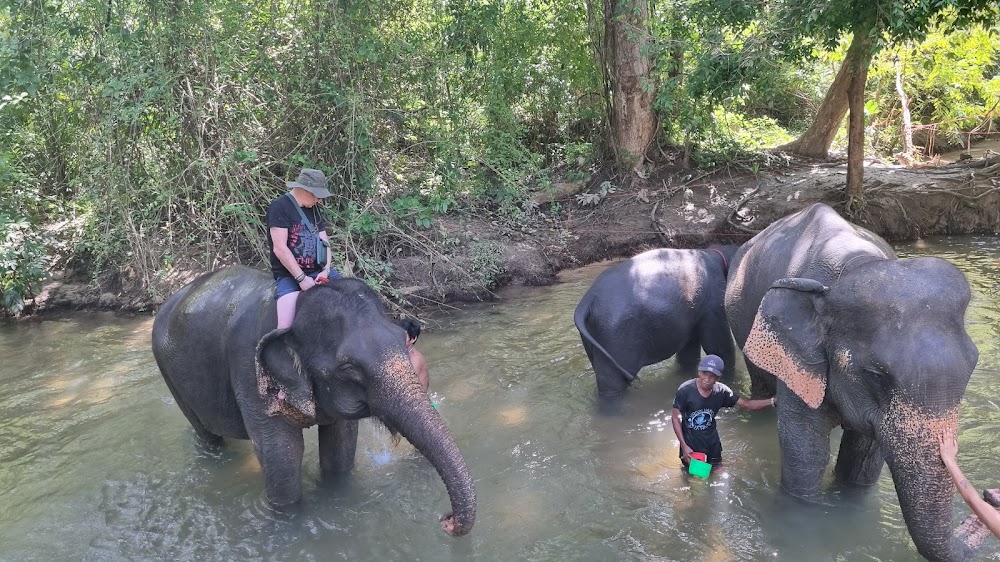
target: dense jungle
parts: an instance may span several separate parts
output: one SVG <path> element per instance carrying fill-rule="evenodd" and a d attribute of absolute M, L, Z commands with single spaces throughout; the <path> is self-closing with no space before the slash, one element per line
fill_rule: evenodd
<path fill-rule="evenodd" d="M 334 195 L 323 203 L 338 269 L 364 279 L 401 309 L 488 298 L 502 285 L 551 283 L 557 271 L 656 246 L 683 247 L 746 239 L 768 223 L 813 201 L 822 201 L 890 239 L 905 240 L 940 233 L 997 233 L 1000 229 L 997 145 L 1000 63 L 997 1 L 926 2 L 669 0 L 537 1 L 483 0 L 307 3 L 274 1 L 14 0 L 0 7 L 0 286 L 3 314 L 16 317 L 70 308 L 153 311 L 169 293 L 196 274 L 234 262 L 260 267 L 267 255 L 262 212 L 302 167 L 320 168 L 331 178 Z"/>

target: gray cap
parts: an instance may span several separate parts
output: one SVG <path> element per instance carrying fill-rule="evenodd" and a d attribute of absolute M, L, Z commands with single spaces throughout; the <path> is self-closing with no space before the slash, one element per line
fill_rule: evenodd
<path fill-rule="evenodd" d="M 325 174 L 320 170 L 303 167 L 295 181 L 286 181 L 286 186 L 290 188 L 300 188 L 309 192 L 318 198 L 324 198 L 332 195 L 328 188 L 328 183 Z"/>
<path fill-rule="evenodd" d="M 715 355 L 708 355 L 701 359 L 698 368 L 698 372 L 708 372 L 716 375 L 720 377 L 723 376 L 724 367 L 724 363 L 722 359 Z"/>

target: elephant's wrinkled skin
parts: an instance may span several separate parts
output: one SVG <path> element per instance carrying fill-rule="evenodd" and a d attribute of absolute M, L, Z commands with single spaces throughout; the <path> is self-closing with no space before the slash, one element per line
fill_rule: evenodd
<path fill-rule="evenodd" d="M 938 438 L 945 427 L 956 427 L 960 402 L 978 359 L 978 351 L 964 328 L 964 315 L 972 293 L 963 274 L 948 262 L 935 258 L 897 259 L 891 248 L 875 235 L 842 219 L 832 208 L 818 204 L 777 221 L 746 244 L 735 257 L 727 287 L 726 308 L 736 342 L 744 351 L 756 396 L 777 393 L 782 488 L 797 497 L 815 498 L 830 456 L 830 431 L 839 424 L 844 430 L 834 474 L 839 481 L 859 485 L 875 484 L 884 463 L 888 463 L 908 530 L 920 553 L 930 560 L 961 560 L 971 552 L 951 531 L 953 486 L 938 454 Z"/>
<path fill-rule="evenodd" d="M 725 246 L 706 250 L 660 249 L 647 251 L 611 267 L 599 275 L 576 308 L 574 320 L 595 373 L 597 387 L 601 396 L 613 397 L 621 394 L 635 378 L 642 367 L 662 361 L 676 354 L 682 367 L 693 369 L 697 364 L 702 350 L 720 356 L 731 373 L 735 353 L 723 304 L 728 265 L 739 246 Z"/>
<path fill-rule="evenodd" d="M 448 429 L 419 384 L 408 358 L 403 330 L 385 316 L 379 297 L 362 280 L 340 279 L 304 291 L 298 299 L 296 318 L 291 328 L 277 331 L 272 279 L 266 273 L 243 267 L 231 267 L 201 276 L 169 298 L 156 314 L 152 334 L 154 357 L 178 405 L 202 439 L 217 443 L 223 438 L 250 439 L 264 474 L 266 496 L 273 505 L 284 505 L 301 500 L 301 468 L 303 452 L 303 428 L 318 424 L 320 465 L 324 473 L 348 472 L 354 465 L 359 418 L 376 416 L 389 428 L 402 434 L 434 465 L 448 489 L 453 511 L 440 523 L 446 532 L 457 536 L 467 533 L 474 524 L 476 509 L 475 490 L 467 466 Z"/>

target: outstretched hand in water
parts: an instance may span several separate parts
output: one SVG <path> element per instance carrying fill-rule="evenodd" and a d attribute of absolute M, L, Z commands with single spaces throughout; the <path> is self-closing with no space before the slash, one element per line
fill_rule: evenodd
<path fill-rule="evenodd" d="M 972 484 L 967 480 L 957 463 L 958 444 L 954 429 L 948 428 L 942 433 L 939 444 L 941 458 L 960 494 L 981 522 L 996 536 L 1000 539 L 1000 513 L 991 505 L 979 496 Z"/>

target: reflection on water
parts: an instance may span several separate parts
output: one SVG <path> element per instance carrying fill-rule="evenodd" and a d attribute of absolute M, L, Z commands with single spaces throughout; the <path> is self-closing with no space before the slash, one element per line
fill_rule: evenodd
<path fill-rule="evenodd" d="M 479 500 L 478 524 L 467 538 L 451 539 L 438 530 L 437 517 L 448 509 L 447 495 L 435 470 L 405 440 L 397 444 L 376 422 L 362 422 L 356 470 L 341 483 L 320 482 L 314 430 L 307 432 L 303 504 L 287 512 L 274 512 L 263 503 L 261 471 L 247 442 L 233 441 L 220 450 L 201 449 L 157 372 L 148 345 L 150 318 L 126 319 L 94 314 L 0 327 L 0 404 L 0 559 L 87 559 L 518 560 L 909 560 L 915 557 L 887 470 L 873 490 L 832 490 L 823 504 L 805 505 L 778 492 L 780 468 L 773 412 L 723 411 L 719 419 L 728 469 L 706 481 L 689 477 L 681 471 L 669 417 L 670 400 L 683 378 L 671 362 L 648 367 L 624 399 L 622 416 L 595 416 L 593 376 L 572 323 L 572 309 L 606 263 L 564 273 L 558 286 L 507 291 L 503 304 L 488 303 L 433 317 L 419 345 L 430 363 L 432 396 L 452 429 L 475 478 Z M 1000 334 L 1000 242 L 992 238 L 947 238 L 899 247 L 901 255 L 936 254 L 954 262 L 968 274 L 975 295 L 968 317 L 969 331 L 982 353 L 962 408 L 959 458 L 968 477 L 979 487 L 1000 485 L 998 338 Z M 750 384 L 740 364 L 734 388 L 745 393 Z M 969 509 L 955 496 L 956 523 Z M 1000 559 L 995 540 L 984 558 Z"/>

